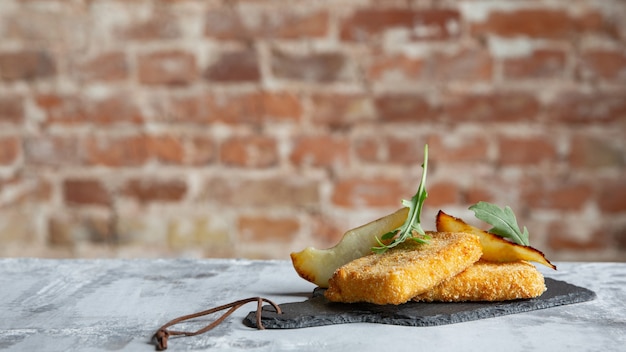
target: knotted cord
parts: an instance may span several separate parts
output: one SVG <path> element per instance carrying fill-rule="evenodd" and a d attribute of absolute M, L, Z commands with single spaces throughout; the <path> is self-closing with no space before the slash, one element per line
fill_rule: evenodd
<path fill-rule="evenodd" d="M 181 316 L 170 321 L 159 328 L 152 338 L 156 346 L 156 350 L 162 351 L 167 349 L 168 338 L 171 336 L 183 335 L 184 336 L 195 336 L 206 332 L 216 327 L 235 311 L 244 305 L 251 302 L 257 302 L 256 321 L 256 325 L 259 330 L 265 329 L 261 322 L 261 317 L 263 302 L 266 302 L 273 306 L 278 315 L 282 313 L 280 307 L 275 303 L 268 299 L 261 297 L 252 297 L 235 301 L 224 305 L 188 315 Z M 186 331 L 168 330 L 167 328 L 185 321 L 221 311 L 226 309 L 229 309 L 217 319 L 203 328 L 196 331 Z"/>

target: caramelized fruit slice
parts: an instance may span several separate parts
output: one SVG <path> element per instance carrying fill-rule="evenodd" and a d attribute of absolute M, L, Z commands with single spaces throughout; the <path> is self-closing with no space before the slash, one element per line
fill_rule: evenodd
<path fill-rule="evenodd" d="M 555 266 L 547 260 L 542 252 L 532 247 L 517 244 L 468 224 L 458 218 L 449 215 L 440 210 L 437 215 L 436 220 L 436 225 L 437 231 L 444 232 L 463 232 L 475 234 L 479 236 L 483 252 L 482 259 L 494 262 L 512 262 L 522 260 L 537 262 L 556 270 Z"/>

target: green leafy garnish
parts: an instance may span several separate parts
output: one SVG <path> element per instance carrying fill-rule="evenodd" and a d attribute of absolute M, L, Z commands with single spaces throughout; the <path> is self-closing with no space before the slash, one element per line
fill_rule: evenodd
<path fill-rule="evenodd" d="M 371 248 L 374 253 L 381 254 L 390 249 L 409 239 L 413 240 L 419 243 L 427 243 L 430 238 L 421 227 L 420 222 L 420 216 L 423 204 L 427 197 L 427 193 L 425 189 L 426 176 L 427 172 L 428 152 L 428 145 L 424 146 L 424 161 L 422 165 L 423 171 L 421 181 L 417 191 L 410 201 L 402 200 L 402 204 L 406 207 L 409 207 L 409 213 L 407 218 L 402 226 L 387 233 L 376 239 L 380 246 Z M 392 240 L 388 245 L 381 241 L 388 241 Z"/>
<path fill-rule="evenodd" d="M 505 206 L 504 209 L 499 208 L 498 206 L 487 202 L 481 201 L 469 207 L 470 210 L 474 211 L 475 215 L 477 218 L 486 222 L 493 226 L 488 232 L 502 237 L 511 239 L 515 243 L 526 246 L 529 246 L 529 235 L 526 227 L 521 231 L 518 225 L 517 220 L 512 210 L 509 206 Z"/>

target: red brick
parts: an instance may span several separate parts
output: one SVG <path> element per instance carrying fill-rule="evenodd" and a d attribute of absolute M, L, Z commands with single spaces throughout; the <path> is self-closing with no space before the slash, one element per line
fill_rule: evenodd
<path fill-rule="evenodd" d="M 353 142 L 354 146 L 355 154 L 360 160 L 368 162 L 377 162 L 386 161 L 387 152 L 387 143 L 386 139 L 369 136 L 361 136 Z"/>
<path fill-rule="evenodd" d="M 587 33 L 602 36 L 613 39 L 620 39 L 620 32 L 618 24 L 621 15 L 619 11 L 609 12 L 607 10 L 607 17 L 602 12 L 594 10 L 591 7 L 587 7 L 585 11 L 577 15 L 575 19 L 577 28 L 580 33 Z"/>
<path fill-rule="evenodd" d="M 443 81 L 491 81 L 493 76 L 493 59 L 487 51 L 481 49 L 465 48 L 457 52 L 449 54 L 445 53 L 441 53 L 434 55 L 428 59 L 428 68 L 425 72 L 427 78 Z"/>
<path fill-rule="evenodd" d="M 64 99 L 76 99 L 71 96 L 71 98 L 66 97 L 56 94 L 43 94 L 35 96 L 35 102 L 38 107 L 47 111 L 55 109 L 59 109 L 63 104 Z"/>
<path fill-rule="evenodd" d="M 21 151 L 20 139 L 16 137 L 4 137 L 0 136 L 0 165 L 9 165 L 15 162 L 19 156 Z"/>
<path fill-rule="evenodd" d="M 222 7 L 209 11 L 205 16 L 204 34 L 209 37 L 218 39 L 239 40 L 251 38 L 252 34 L 247 31 L 239 13 L 235 11 L 233 7 Z"/>
<path fill-rule="evenodd" d="M 128 197 L 132 198 L 142 203 L 157 202 L 174 202 L 181 201 L 185 196 L 187 192 L 187 183 L 183 180 L 177 179 L 167 180 L 145 179 L 131 179 L 123 186 L 123 194 Z"/>
<path fill-rule="evenodd" d="M 249 11 L 242 13 L 233 9 L 219 8 L 208 12 L 205 18 L 204 34 L 210 38 L 233 40 L 250 40 L 256 38 L 263 38 L 267 39 L 276 38 L 290 39 L 309 38 L 317 38 L 325 36 L 328 31 L 329 16 L 327 12 L 322 11 L 310 13 L 295 13 L 287 11 Z M 240 16 L 246 16 L 249 20 L 243 21 Z"/>
<path fill-rule="evenodd" d="M 370 179 L 358 178 L 349 178 L 337 181 L 334 186 L 332 196 L 332 203 L 338 206 L 351 208 L 368 207 L 386 207 L 401 206 L 400 199 L 406 198 L 406 188 L 398 180 L 385 178 L 374 178 Z"/>
<path fill-rule="evenodd" d="M 349 162 L 349 156 L 350 142 L 346 139 L 342 137 L 341 138 L 328 135 L 323 135 L 319 136 L 304 136 L 296 139 L 294 147 L 290 156 L 290 159 L 293 164 L 320 167 L 343 166 Z"/>
<path fill-rule="evenodd" d="M 529 177 L 516 178 L 518 177 L 503 177 L 501 173 L 486 173 L 481 171 L 471 177 L 471 183 L 461 188 L 461 194 L 462 204 L 471 205 L 481 201 L 485 201 L 497 204 L 501 203 L 501 206 L 508 205 L 505 203 L 510 203 L 512 196 L 517 197 L 525 190 L 530 189 L 539 181 L 535 178 Z M 521 206 L 514 206 L 514 210 L 518 216 L 526 215 L 527 210 Z M 437 160 L 432 160 L 434 169 L 436 169 L 436 165 Z"/>
<path fill-rule="evenodd" d="M 29 136 L 24 139 L 24 150 L 25 160 L 27 164 L 37 166 L 68 166 L 79 165 L 81 161 L 81 149 L 75 136 L 38 135 L 36 136 Z"/>
<path fill-rule="evenodd" d="M 422 57 L 408 57 L 403 55 L 383 56 L 375 59 L 368 70 L 369 79 L 390 83 L 401 81 L 409 82 L 420 81 L 424 82 L 441 81 L 487 81 L 492 79 L 493 71 L 493 60 L 487 51 L 469 48 L 463 48 L 453 53 L 439 52 L 434 52 Z"/>
<path fill-rule="evenodd" d="M 24 114 L 23 99 L 20 97 L 7 95 L 5 94 L 0 97 L 0 125 L 7 123 L 8 124 L 13 124 L 18 125 L 23 123 L 24 119 Z"/>
<path fill-rule="evenodd" d="M 541 38 L 555 38 L 566 39 L 570 36 L 579 35 L 586 33 L 603 36 L 616 39 L 620 36 L 617 24 L 620 16 L 615 13 L 610 13 L 606 16 L 600 12 L 587 7 L 584 12 L 578 13 L 574 16 L 569 16 L 567 8 L 543 8 L 519 8 L 513 11 L 493 11 L 485 22 L 472 24 L 471 29 L 476 34 L 496 34 L 500 36 L 527 36 Z"/>
<path fill-rule="evenodd" d="M 458 185 L 452 182 L 446 181 L 441 181 L 425 185 L 428 193 L 427 201 L 428 206 L 440 207 L 446 205 L 455 205 L 461 203 L 461 192 Z"/>
<path fill-rule="evenodd" d="M 607 230 L 611 233 L 612 233 L 615 244 L 618 250 L 622 251 L 626 250 L 626 225 L 621 225 L 617 224 L 619 225 L 612 226 Z"/>
<path fill-rule="evenodd" d="M 192 138 L 191 143 L 191 149 L 188 160 L 191 165 L 203 166 L 211 163 L 216 160 L 217 151 L 216 142 L 210 137 L 199 136 Z"/>
<path fill-rule="evenodd" d="M 222 163 L 231 166 L 261 168 L 269 167 L 277 165 L 279 158 L 276 140 L 270 137 L 258 135 L 252 136 L 239 136 L 230 138 L 222 143 L 220 151 L 220 159 Z"/>
<path fill-rule="evenodd" d="M 307 54 L 294 54 L 273 50 L 270 63 L 272 72 L 275 77 L 280 79 L 295 80 L 309 82 L 313 82 L 326 83 L 345 80 L 344 73 L 348 64 L 348 60 L 343 54 L 335 52 Z"/>
<path fill-rule="evenodd" d="M 265 92 L 230 95 L 207 95 L 204 106 L 211 121 L 218 121 L 233 124 L 260 124 L 271 121 L 298 121 L 302 112 L 302 107 L 298 98 L 292 94 L 277 92 L 275 93 Z"/>
<path fill-rule="evenodd" d="M 61 1 L 56 1 L 55 5 L 61 5 L 55 9 L 49 8 L 45 9 L 41 2 L 33 1 L 20 1 L 19 5 L 12 8 L 4 7 L 2 13 L 3 40 L 10 40 L 14 43 L 27 43 L 26 47 L 34 48 L 38 47 L 47 46 L 55 42 L 59 42 L 63 38 L 67 38 L 74 33 L 69 31 L 76 27 L 70 28 L 66 26 L 67 22 L 78 18 L 78 16 L 67 16 L 68 7 Z M 54 2 L 49 1 L 46 5 Z M 66 9 L 60 9 L 61 6 Z"/>
<path fill-rule="evenodd" d="M 168 135 L 158 135 L 147 138 L 147 153 L 152 157 L 157 159 L 158 161 L 169 164 L 175 164 L 182 165 L 185 159 L 185 154 L 183 140 L 179 137 Z"/>
<path fill-rule="evenodd" d="M 123 123 L 140 124 L 143 122 L 144 118 L 139 110 L 132 100 L 128 96 L 122 95 L 116 95 L 97 101 L 89 101 L 85 99 L 82 100 L 85 107 L 85 118 L 88 122 L 96 124 L 107 125 L 117 123 Z"/>
<path fill-rule="evenodd" d="M 340 23 L 340 39 L 348 41 L 366 42 L 380 38 L 389 30 L 401 28 L 408 32 L 410 39 L 417 40 L 439 40 L 457 37 L 460 31 L 452 29 L 460 26 L 460 13 L 454 9 L 427 9 L 417 10 L 395 9 L 366 8 L 357 11 Z"/>
<path fill-rule="evenodd" d="M 63 190 L 63 198 L 66 204 L 81 206 L 82 205 L 97 205 L 106 206 L 110 204 L 111 198 L 110 194 L 105 185 L 102 184 L 99 180 L 87 179 L 68 179 L 63 182 L 62 188 Z"/>
<path fill-rule="evenodd" d="M 183 123 L 208 124 L 211 120 L 206 107 L 205 98 L 199 94 L 183 95 L 182 96 L 169 94 L 165 96 L 156 95 L 151 103 L 156 115 L 155 120 L 162 122 Z"/>
<path fill-rule="evenodd" d="M 586 75 L 596 79 L 611 81 L 626 81 L 626 51 L 606 50 L 589 50 L 581 55 L 580 69 L 584 75 Z"/>
<path fill-rule="evenodd" d="M 109 82 L 123 80 L 127 79 L 129 76 L 129 65 L 124 52 L 106 52 L 94 57 L 80 65 L 79 70 L 79 76 L 86 81 L 96 81 Z"/>
<path fill-rule="evenodd" d="M 424 145 L 427 140 L 425 136 L 400 137 L 381 135 L 376 136 L 361 136 L 354 141 L 354 147 L 356 156 L 360 159 L 367 162 L 387 163 L 391 164 L 410 165 L 421 165 L 423 161 L 424 149 Z"/>
<path fill-rule="evenodd" d="M 433 161 L 443 164 L 462 162 L 484 162 L 488 161 L 487 148 L 488 150 L 488 141 L 485 137 L 476 135 L 460 136 L 449 135 L 445 137 L 434 135 L 428 138 L 429 152 Z"/>
<path fill-rule="evenodd" d="M 278 218 L 258 216 L 244 216 L 239 217 L 237 225 L 239 232 L 239 240 L 243 241 L 264 242 L 281 242 L 290 241 L 295 238 L 300 227 L 298 220 L 291 218 Z"/>
<path fill-rule="evenodd" d="M 510 166 L 513 165 L 526 166 L 539 164 L 543 162 L 555 162 L 557 158 L 557 152 L 556 147 L 549 139 L 544 136 L 537 136 L 535 137 L 500 137 L 498 141 L 499 156 L 498 161 L 500 165 Z"/>
<path fill-rule="evenodd" d="M 125 26 L 116 28 L 115 32 L 117 37 L 122 40 L 135 40 L 139 41 L 162 40 L 175 39 L 180 37 L 181 32 L 175 17 L 163 11 L 155 11 L 155 13 L 150 17 L 142 21 L 133 21 Z"/>
<path fill-rule="evenodd" d="M 99 165 L 112 167 L 133 166 L 140 166 L 147 162 L 150 156 L 148 145 L 150 141 L 147 137 L 139 135 L 132 135 L 130 136 L 92 136 L 82 139 L 80 147 L 84 154 L 84 160 L 89 165 Z"/>
<path fill-rule="evenodd" d="M 38 177 L 33 187 L 29 187 L 18 199 L 19 202 L 28 202 L 32 204 L 33 201 L 48 203 L 52 199 L 53 193 L 53 187 L 50 181 L 40 177 Z"/>
<path fill-rule="evenodd" d="M 495 10 L 489 13 L 485 21 L 471 24 L 471 32 L 475 35 L 496 35 L 502 37 L 508 37 L 525 36 L 533 38 L 560 39 L 566 39 L 577 33 L 577 24 L 575 20 L 569 16 L 566 9 L 534 8 L 521 8 L 513 11 L 503 11 Z"/>
<path fill-rule="evenodd" d="M 548 228 L 548 232 L 547 245 L 554 250 L 585 251 L 595 251 L 605 249 L 609 244 L 610 239 L 606 231 L 596 231 L 587 238 L 578 239 L 571 235 L 571 224 L 563 221 L 553 221 Z"/>
<path fill-rule="evenodd" d="M 0 79 L 8 81 L 23 80 L 33 80 L 41 78 L 47 78 L 56 75 L 56 65 L 53 59 L 48 52 L 42 51 L 33 51 L 28 50 L 17 52 L 0 52 Z"/>
<path fill-rule="evenodd" d="M 138 78 L 140 83 L 148 85 L 168 85 L 173 86 L 188 85 L 197 79 L 198 75 L 195 56 L 188 52 L 172 50 L 139 55 L 137 64 L 138 70 Z"/>
<path fill-rule="evenodd" d="M 539 78 L 543 79 L 550 78 L 563 78 L 565 74 L 566 60 L 566 53 L 560 50 L 546 49 L 537 49 L 527 56 L 522 57 L 508 58 L 503 60 L 503 74 L 506 79 L 530 79 Z"/>
<path fill-rule="evenodd" d="M 297 96 L 286 92 L 263 92 L 259 97 L 264 114 L 265 117 L 269 117 L 274 119 L 287 120 L 292 120 L 290 119 L 298 120 L 302 113 L 302 106 L 300 101 Z"/>
<path fill-rule="evenodd" d="M 260 80 L 260 71 L 258 59 L 256 52 L 253 50 L 245 50 L 241 51 L 223 53 L 217 60 L 217 61 L 208 67 L 204 74 L 205 78 L 211 81 L 226 82 L 255 82 Z"/>
<path fill-rule="evenodd" d="M 433 81 L 488 81 L 492 79 L 493 73 L 493 60 L 486 50 L 463 47 L 455 52 L 433 52 L 420 57 L 410 57 L 398 54 L 390 56 L 376 56 L 368 68 L 368 77 L 373 80 L 393 84 L 399 81 L 410 82 L 420 81 L 429 83 Z"/>
<path fill-rule="evenodd" d="M 78 96 L 41 95 L 36 97 L 36 102 L 38 106 L 44 110 L 47 115 L 46 124 L 85 124 L 108 125 L 118 123 L 124 123 L 139 124 L 143 122 L 143 117 L 139 110 L 127 96 L 119 94 L 107 97 L 97 100 L 91 100 L 86 97 Z"/>
<path fill-rule="evenodd" d="M 341 128 L 350 126 L 359 123 L 372 121 L 376 119 L 376 113 L 373 101 L 370 97 L 364 95 L 352 94 L 317 94 L 312 97 L 313 104 L 312 119 L 314 123 L 329 126 L 333 128 Z"/>
<path fill-rule="evenodd" d="M 451 121 L 495 122 L 500 122 L 531 121 L 536 120 L 540 109 L 539 101 L 531 94 L 515 92 L 508 92 L 505 93 L 463 94 L 448 94 L 443 99 L 443 111 Z"/>
<path fill-rule="evenodd" d="M 622 176 L 621 179 L 598 181 L 599 188 L 600 188 L 597 202 L 600 209 L 603 213 L 626 213 L 626 179 Z"/>
<path fill-rule="evenodd" d="M 324 248 L 328 248 L 333 246 L 337 244 L 341 239 L 344 233 L 349 229 L 347 225 L 343 226 L 336 224 L 336 222 L 326 217 L 317 214 L 312 217 L 312 235 L 313 233 L 316 240 L 321 240 L 321 243 Z"/>
<path fill-rule="evenodd" d="M 428 58 L 414 57 L 409 57 L 405 55 L 398 54 L 394 55 L 386 55 L 374 56 L 372 64 L 368 68 L 367 72 L 370 79 L 376 81 L 380 81 L 392 83 L 399 80 L 406 81 L 423 80 L 428 79 L 427 74 L 429 65 Z"/>
<path fill-rule="evenodd" d="M 286 15 L 278 24 L 273 24 L 274 20 L 266 20 L 264 27 L 269 29 L 263 36 L 269 38 L 282 38 L 287 39 L 310 38 L 318 38 L 326 36 L 328 32 L 329 16 L 327 12 L 322 11 L 312 13 L 294 14 Z M 273 12 L 271 17 L 275 17 L 278 12 Z"/>
<path fill-rule="evenodd" d="M 438 117 L 438 112 L 423 96 L 412 94 L 391 94 L 375 97 L 375 104 L 380 120 L 390 122 L 422 122 L 431 121 Z"/>
<path fill-rule="evenodd" d="M 585 93 L 573 91 L 567 91 L 558 95 L 555 99 L 548 107 L 548 116 L 551 120 L 556 121 L 579 123 L 605 123 L 623 120 L 626 116 L 626 91 L 614 92 L 610 92 L 596 91 L 592 93 Z"/>
<path fill-rule="evenodd" d="M 287 178 L 277 177 L 264 178 L 254 177 L 243 178 L 227 177 L 215 177 L 208 180 L 205 189 L 205 196 L 220 204 L 227 205 L 234 205 L 285 207 L 289 208 L 298 207 L 316 207 L 320 201 L 318 181 L 308 180 L 302 177 Z"/>
<path fill-rule="evenodd" d="M 263 122 L 264 113 L 259 93 L 249 93 L 247 94 L 231 94 L 227 95 L 223 94 L 207 94 L 202 101 L 201 109 L 206 111 L 206 116 L 209 122 L 217 121 L 231 124 L 246 123 L 254 123 L 259 124 Z"/>
<path fill-rule="evenodd" d="M 620 168 L 624 166 L 625 162 L 624 156 L 626 152 L 618 147 L 613 138 L 580 135 L 572 137 L 570 144 L 570 152 L 568 157 L 570 166 L 575 169 L 586 169 L 595 170 L 601 168 Z"/>
<path fill-rule="evenodd" d="M 523 186 L 522 192 L 522 196 L 527 204 L 532 208 L 537 209 L 547 209 L 572 211 L 577 210 L 582 210 L 586 203 L 592 200 L 594 191 L 589 183 L 576 182 L 540 181 L 531 184 Z"/>
<path fill-rule="evenodd" d="M 72 247 L 75 243 L 75 238 L 72 233 L 71 226 L 68 221 L 65 217 L 62 219 L 53 215 L 48 221 L 47 234 L 46 238 L 47 244 L 53 247 Z"/>
<path fill-rule="evenodd" d="M 480 201 L 491 202 L 491 203 L 495 202 L 495 194 L 494 190 L 490 187 L 483 187 L 478 185 L 474 185 L 464 190 L 463 195 L 464 199 L 463 203 L 468 204 L 475 204 Z"/>
<path fill-rule="evenodd" d="M 420 138 L 407 138 L 391 137 L 387 139 L 387 161 L 392 163 L 420 165 L 423 161 L 424 151 L 424 140 Z"/>
<path fill-rule="evenodd" d="M 118 245 L 123 238 L 120 238 L 120 233 L 115 230 L 115 218 L 110 212 L 94 214 L 74 213 L 59 215 L 53 215 L 49 220 L 48 224 L 47 243 L 54 247 L 67 247 L 72 248 L 82 242 L 87 241 L 99 245 L 103 244 Z"/>

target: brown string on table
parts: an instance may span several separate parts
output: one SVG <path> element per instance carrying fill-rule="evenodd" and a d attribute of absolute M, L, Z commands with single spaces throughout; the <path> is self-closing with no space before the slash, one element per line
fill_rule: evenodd
<path fill-rule="evenodd" d="M 263 302 L 266 302 L 273 306 L 278 315 L 282 313 L 280 307 L 275 303 L 268 299 L 260 297 L 252 297 L 236 301 L 224 305 L 200 312 L 182 316 L 174 319 L 159 328 L 152 338 L 156 346 L 156 350 L 161 351 L 167 349 L 167 343 L 170 336 L 182 335 L 187 336 L 195 336 L 206 332 L 216 327 L 221 323 L 236 310 L 246 304 L 257 301 L 256 322 L 257 329 L 263 330 L 264 328 L 261 322 L 261 315 Z M 192 319 L 214 313 L 227 309 L 229 310 L 223 314 L 213 322 L 201 329 L 192 332 L 184 331 L 168 330 L 167 328 L 171 326 L 187 320 Z"/>

